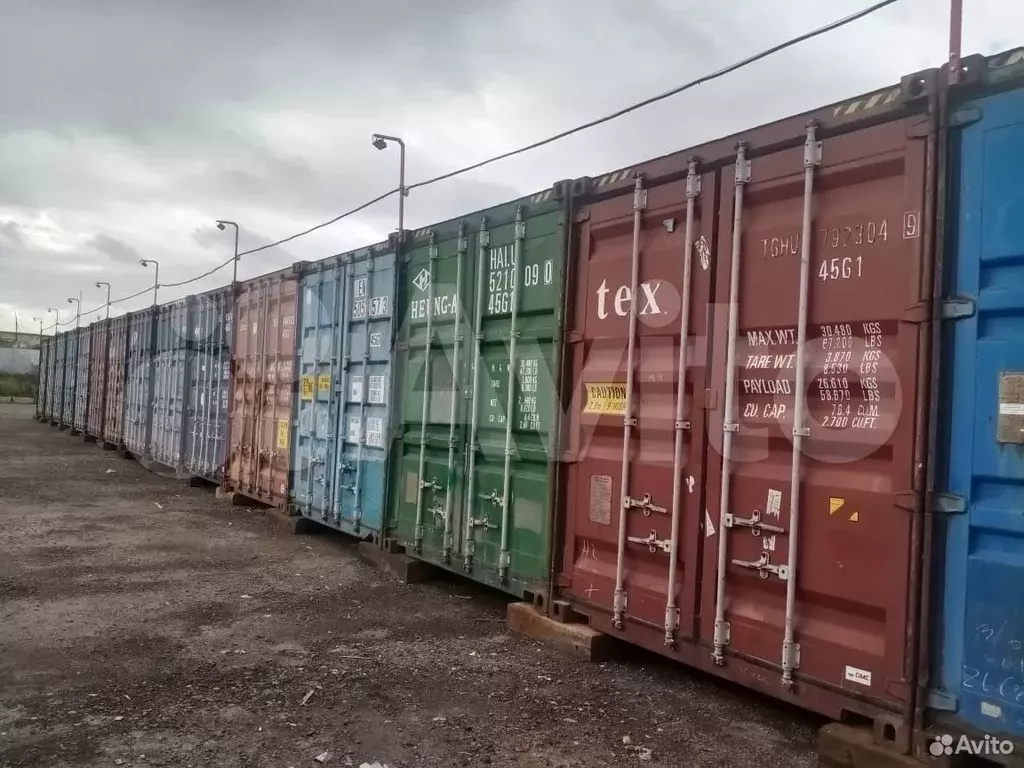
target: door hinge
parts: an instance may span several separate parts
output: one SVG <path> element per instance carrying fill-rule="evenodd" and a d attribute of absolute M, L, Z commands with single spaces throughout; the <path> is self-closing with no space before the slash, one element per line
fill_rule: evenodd
<path fill-rule="evenodd" d="M 928 514 L 962 514 L 967 512 L 967 501 L 965 497 L 952 494 L 930 491 L 926 495 L 924 512 Z M 914 491 L 904 491 L 896 494 L 895 505 L 899 508 L 912 512 L 916 511 L 918 507 L 918 493 Z"/>
<path fill-rule="evenodd" d="M 927 694 L 927 707 L 933 710 L 947 712 L 956 712 L 958 708 L 958 702 L 956 698 L 950 694 L 940 690 L 930 689 Z"/>
<path fill-rule="evenodd" d="M 973 299 L 961 297 L 954 297 L 936 301 L 935 317 L 942 320 L 958 320 L 970 318 L 976 313 L 976 304 Z M 928 322 L 931 318 L 928 308 L 928 302 L 920 302 L 906 309 L 902 318 L 903 322 L 918 324 Z"/>

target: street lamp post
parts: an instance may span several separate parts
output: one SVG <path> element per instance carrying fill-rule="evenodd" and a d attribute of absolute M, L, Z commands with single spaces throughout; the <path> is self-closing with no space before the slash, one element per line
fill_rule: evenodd
<path fill-rule="evenodd" d="M 81 295 L 77 298 L 67 298 L 67 303 L 76 303 L 76 329 L 80 328 L 81 306 Z"/>
<path fill-rule="evenodd" d="M 233 273 L 232 284 L 237 283 L 237 275 L 239 260 L 239 227 L 237 223 L 227 220 L 216 220 L 216 226 L 223 232 L 228 225 L 234 228 L 234 246 Z"/>
<path fill-rule="evenodd" d="M 151 264 L 155 266 L 155 272 L 153 290 L 153 305 L 157 306 L 157 295 L 159 284 L 159 263 L 157 260 L 147 259 L 140 259 L 140 264 L 145 267 L 149 266 Z"/>
<path fill-rule="evenodd" d="M 54 334 L 57 334 L 57 329 L 59 325 L 59 309 L 55 308 L 48 308 L 46 313 L 51 313 L 55 315 L 54 325 L 53 323 Z"/>
<path fill-rule="evenodd" d="M 111 286 L 109 282 L 102 281 L 98 281 L 94 284 L 97 288 L 106 287 L 106 312 L 105 319 L 109 319 Z"/>
<path fill-rule="evenodd" d="M 404 141 L 398 137 L 381 134 L 374 134 L 372 137 L 372 143 L 375 148 L 382 151 L 387 148 L 389 142 L 395 142 L 400 148 L 399 191 L 398 226 L 399 233 L 398 237 L 400 242 L 403 236 L 404 228 L 404 199 L 407 195 L 405 183 L 406 147 Z"/>

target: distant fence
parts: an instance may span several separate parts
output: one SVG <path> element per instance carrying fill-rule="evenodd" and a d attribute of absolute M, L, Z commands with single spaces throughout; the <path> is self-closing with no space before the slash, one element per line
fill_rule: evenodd
<path fill-rule="evenodd" d="M 39 350 L 5 347 L 0 347 L 0 374 L 35 374 L 38 370 Z"/>

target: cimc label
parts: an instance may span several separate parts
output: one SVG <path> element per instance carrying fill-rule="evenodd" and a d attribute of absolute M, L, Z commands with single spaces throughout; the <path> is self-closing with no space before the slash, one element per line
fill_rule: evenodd
<path fill-rule="evenodd" d="M 626 410 L 626 388 L 624 384 L 608 383 L 587 383 L 586 388 L 586 403 L 582 413 L 589 414 L 603 414 L 624 415 Z"/>

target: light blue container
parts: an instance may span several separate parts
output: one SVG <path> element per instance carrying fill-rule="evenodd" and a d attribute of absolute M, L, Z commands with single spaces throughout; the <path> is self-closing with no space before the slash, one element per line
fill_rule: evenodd
<path fill-rule="evenodd" d="M 939 516 L 945 536 L 937 570 L 941 623 L 935 649 L 940 690 L 933 692 L 931 705 L 941 713 L 936 718 L 989 734 L 1024 739 L 1024 90 L 1014 90 L 980 100 L 958 111 L 958 117 L 978 120 L 963 129 L 959 168 L 957 233 L 952 242 L 950 294 L 970 316 L 949 322 L 952 341 L 947 367 L 951 383 L 944 397 L 943 452 L 947 471 L 939 482 L 950 508 L 963 510 Z"/>
<path fill-rule="evenodd" d="M 190 296 L 156 308 L 151 407 L 151 426 L 147 458 L 178 474 L 186 473 L 186 423 L 187 393 L 192 355 L 192 310 L 193 298 Z"/>
<path fill-rule="evenodd" d="M 155 309 L 151 307 L 132 313 L 129 323 L 129 333 L 126 361 L 124 442 L 128 451 L 138 459 L 148 459 L 152 425 L 153 369 L 154 357 Z"/>
<path fill-rule="evenodd" d="M 186 462 L 188 474 L 220 484 L 226 457 L 233 331 L 232 288 L 224 287 L 194 297 L 192 325 L 192 347 L 187 393 Z"/>
<path fill-rule="evenodd" d="M 386 476 L 390 423 L 393 320 L 396 273 L 393 247 L 386 243 L 311 264 L 302 278 L 299 306 L 298 390 L 296 394 L 293 428 L 290 501 L 293 512 L 345 533 L 367 539 L 380 533 L 386 493 Z"/>
<path fill-rule="evenodd" d="M 67 369 L 68 337 L 67 332 L 55 332 L 52 342 L 53 350 L 52 376 L 48 386 L 48 392 L 47 413 L 51 422 L 57 424 L 63 424 L 63 412 L 65 393 Z"/>

